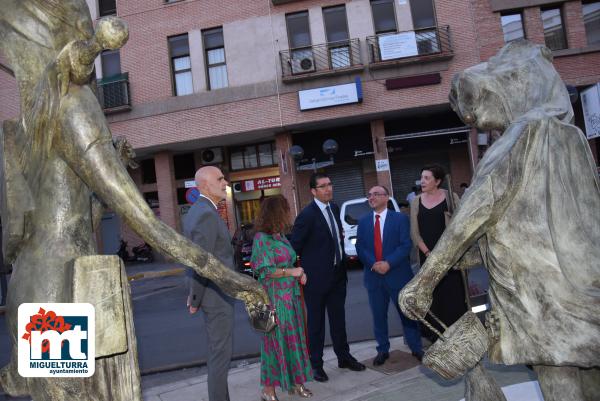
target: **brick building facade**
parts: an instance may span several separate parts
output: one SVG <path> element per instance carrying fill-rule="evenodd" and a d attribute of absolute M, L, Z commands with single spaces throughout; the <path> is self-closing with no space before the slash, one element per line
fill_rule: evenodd
<path fill-rule="evenodd" d="M 222 168 L 233 185 L 222 211 L 232 230 L 253 219 L 260 197 L 282 192 L 290 201 L 294 214 L 311 200 L 307 179 L 315 166 L 329 173 L 334 180 L 337 202 L 360 196 L 376 182 L 390 187 L 397 200 L 403 201 L 419 176 L 421 165 L 434 162 L 446 166 L 455 185 L 469 181 L 487 136 L 469 129 L 451 112 L 447 98 L 453 74 L 490 57 L 504 44 L 503 16 L 520 12 L 526 38 L 542 44 L 546 39 L 542 14 L 547 4 L 559 4 L 565 24 L 567 48 L 555 50 L 555 64 L 567 83 L 581 89 L 600 81 L 600 43 L 589 44 L 589 28 L 584 22 L 582 1 L 558 2 L 506 0 L 278 0 L 247 1 L 187 0 L 88 0 L 93 20 L 113 13 L 127 21 L 131 39 L 119 52 L 106 52 L 95 63 L 100 97 L 114 136 L 125 136 L 136 150 L 142 167 L 130 172 L 147 200 L 164 221 L 177 229 L 193 195 L 186 184 L 201 165 L 214 164 Z M 0 69 L 0 120 L 18 115 L 17 89 L 8 68 Z M 108 212 L 104 222 L 104 251 L 113 252 L 120 227 L 117 217 Z M 327 139 L 335 139 L 339 149 L 331 156 L 321 149 Z M 289 150 L 297 144 L 305 151 L 301 160 L 293 160 Z M 124 227 L 125 237 L 136 243 Z"/>

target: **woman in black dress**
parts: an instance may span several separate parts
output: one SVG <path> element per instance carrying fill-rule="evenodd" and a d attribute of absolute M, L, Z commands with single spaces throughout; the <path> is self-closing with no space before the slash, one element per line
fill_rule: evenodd
<path fill-rule="evenodd" d="M 439 188 L 445 175 L 443 168 L 436 165 L 423 167 L 421 174 L 421 181 L 422 193 L 411 202 L 411 235 L 413 242 L 419 248 L 420 264 L 423 265 L 427 257 L 440 238 L 450 218 L 448 196 L 448 191 Z M 461 317 L 467 310 L 467 306 L 465 302 L 465 291 L 460 270 L 450 270 L 434 290 L 431 311 L 444 323 L 449 326 Z M 457 194 L 452 194 L 455 206 L 458 202 Z M 429 330 L 425 330 L 425 336 L 431 337 Z"/>

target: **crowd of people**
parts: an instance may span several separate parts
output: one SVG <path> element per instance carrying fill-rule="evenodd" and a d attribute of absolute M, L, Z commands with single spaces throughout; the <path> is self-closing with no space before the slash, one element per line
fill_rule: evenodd
<path fill-rule="evenodd" d="M 347 278 L 340 211 L 333 200 L 333 183 L 325 173 L 314 173 L 309 181 L 313 200 L 299 213 L 292 225 L 288 201 L 281 195 L 264 198 L 256 220 L 251 263 L 253 271 L 267 293 L 276 317 L 277 326 L 262 337 L 260 386 L 262 401 L 277 401 L 276 387 L 305 399 L 313 395 L 304 383 L 313 380 L 325 383 L 329 379 L 323 363 L 326 315 L 329 322 L 330 333 L 339 368 L 362 372 L 367 367 L 351 355 L 346 333 L 345 308 Z M 358 256 L 364 267 L 364 282 L 373 319 L 373 330 L 377 345 L 373 365 L 383 365 L 390 356 L 390 343 L 388 333 L 388 306 L 392 302 L 402 322 L 406 343 L 419 362 L 423 358 L 422 329 L 418 323 L 405 317 L 398 306 L 398 292 L 414 277 L 410 262 L 411 249 L 416 245 L 422 264 L 439 239 L 458 200 L 458 196 L 440 188 L 445 175 L 441 167 L 434 165 L 422 168 L 419 188 L 415 187 L 410 195 L 410 218 L 404 213 L 388 209 L 390 194 L 386 186 L 373 186 L 366 195 L 372 211 L 359 220 L 356 247 Z M 228 401 L 227 367 L 232 355 L 233 302 L 213 284 L 192 273 L 189 279 L 188 309 L 192 314 L 202 309 L 206 323 L 210 354 L 207 364 L 209 397 L 211 401 Z M 185 216 L 183 227 L 186 236 L 212 253 L 229 268 L 234 269 L 232 241 L 225 223 L 217 213 L 217 204 L 225 198 L 227 182 L 218 167 L 202 167 L 196 174 L 196 183 L 201 193 L 200 197 Z M 463 282 L 458 271 L 450 271 L 434 294 L 433 312 L 447 325 L 454 323 L 466 310 Z M 433 342 L 432 333 L 424 332 Z"/>

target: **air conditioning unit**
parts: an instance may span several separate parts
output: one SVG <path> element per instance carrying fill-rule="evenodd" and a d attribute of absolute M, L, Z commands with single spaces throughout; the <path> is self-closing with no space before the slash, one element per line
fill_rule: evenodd
<path fill-rule="evenodd" d="M 234 194 L 235 193 L 243 192 L 242 191 L 242 183 L 240 182 L 234 182 L 232 186 Z"/>
<path fill-rule="evenodd" d="M 208 148 L 201 151 L 201 161 L 203 165 L 215 164 L 220 163 L 223 161 L 222 153 L 222 149 L 218 147 L 213 148 Z"/>
<path fill-rule="evenodd" d="M 306 57 L 291 59 L 291 68 L 293 74 L 298 74 L 310 72 L 314 72 L 316 69 L 314 58 L 311 56 L 304 56 Z"/>

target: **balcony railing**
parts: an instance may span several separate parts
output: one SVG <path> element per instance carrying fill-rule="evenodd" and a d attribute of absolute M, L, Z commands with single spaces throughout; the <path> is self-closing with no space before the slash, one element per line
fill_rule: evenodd
<path fill-rule="evenodd" d="M 442 26 L 395 33 L 388 33 L 367 37 L 367 42 L 370 64 L 389 62 L 394 63 L 398 61 L 422 61 L 427 58 L 434 59 L 453 56 L 449 26 Z"/>
<path fill-rule="evenodd" d="M 347 70 L 354 70 L 358 68 L 362 68 L 362 62 L 360 52 L 360 42 L 358 38 L 349 40 L 333 42 L 306 47 L 287 50 L 280 52 L 280 57 L 283 80 L 292 79 L 298 76 L 307 75 L 320 75 Z"/>
<path fill-rule="evenodd" d="M 131 109 L 131 103 L 128 77 L 128 73 L 121 74 L 98 80 L 97 84 L 98 88 L 98 99 L 105 113 L 110 113 L 129 110 Z"/>

